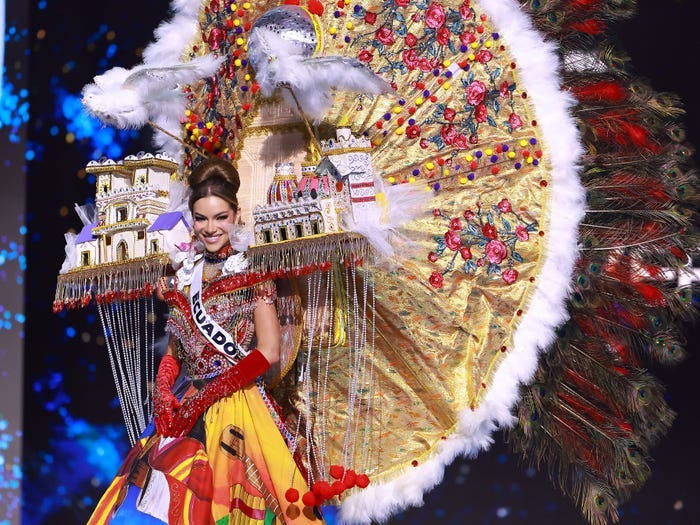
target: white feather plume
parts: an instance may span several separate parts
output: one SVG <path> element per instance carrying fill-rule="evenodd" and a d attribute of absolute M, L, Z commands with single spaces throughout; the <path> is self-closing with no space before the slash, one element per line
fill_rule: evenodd
<path fill-rule="evenodd" d="M 286 87 L 292 89 L 304 113 L 315 121 L 320 121 L 333 102 L 332 90 L 355 92 L 374 95 L 393 93 L 391 84 L 365 66 L 355 58 L 340 56 L 332 56 L 308 57 L 301 46 L 282 37 L 273 31 L 264 27 L 256 27 L 252 30 L 248 45 L 249 52 L 254 58 L 253 63 L 257 64 L 256 72 L 256 81 L 260 86 L 262 95 L 270 98 L 277 88 Z M 296 107 L 294 99 L 287 90 L 283 88 L 282 95 L 289 99 L 291 107 Z"/>
<path fill-rule="evenodd" d="M 142 128 L 152 117 L 174 114 L 178 118 L 184 112 L 186 99 L 181 86 L 193 83 L 215 72 L 223 59 L 207 55 L 188 62 L 158 67 L 151 67 L 147 65 L 140 65 L 130 69 L 115 67 L 94 78 L 94 83 L 86 85 L 83 89 L 83 103 L 87 111 L 103 122 L 118 128 Z"/>

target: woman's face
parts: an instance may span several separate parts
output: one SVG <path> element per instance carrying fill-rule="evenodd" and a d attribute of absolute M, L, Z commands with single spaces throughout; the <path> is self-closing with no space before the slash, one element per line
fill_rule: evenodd
<path fill-rule="evenodd" d="M 222 198 L 213 195 L 209 195 L 194 202 L 192 212 L 194 223 L 194 231 L 195 235 L 204 245 L 206 250 L 212 253 L 216 252 L 230 243 L 229 229 L 238 221 L 239 211 L 234 211 L 230 204 Z"/>

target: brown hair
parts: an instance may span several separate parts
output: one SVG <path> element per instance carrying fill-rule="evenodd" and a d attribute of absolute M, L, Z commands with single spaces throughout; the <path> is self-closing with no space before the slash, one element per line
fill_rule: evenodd
<path fill-rule="evenodd" d="M 204 197 L 211 195 L 219 197 L 229 203 L 234 211 L 238 210 L 237 192 L 240 186 L 240 180 L 239 175 L 236 169 L 229 161 L 217 157 L 213 157 L 204 160 L 195 166 L 188 178 L 188 184 L 191 189 L 191 193 L 189 199 L 189 207 L 191 211 L 195 202 Z"/>

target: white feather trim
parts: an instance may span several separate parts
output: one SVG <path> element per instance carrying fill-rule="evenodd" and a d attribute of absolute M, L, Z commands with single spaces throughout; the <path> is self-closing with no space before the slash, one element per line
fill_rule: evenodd
<path fill-rule="evenodd" d="M 97 219 L 97 211 L 96 206 L 92 203 L 88 203 L 81 205 L 74 203 L 74 208 L 81 221 L 84 226 L 90 224 L 94 224 Z"/>
<path fill-rule="evenodd" d="M 68 233 L 63 234 L 66 242 L 65 247 L 65 258 L 61 268 L 59 271 L 59 274 L 64 274 L 76 267 L 76 244 L 77 234 L 68 232 Z"/>
<path fill-rule="evenodd" d="M 555 338 L 554 329 L 567 320 L 565 301 L 570 289 L 570 279 L 578 252 L 578 225 L 585 214 L 585 193 L 579 179 L 579 163 L 583 152 L 578 133 L 570 112 L 574 99 L 560 90 L 559 65 L 554 45 L 545 41 L 522 12 L 516 2 L 511 0 L 482 0 L 482 6 L 509 47 L 520 67 L 522 83 L 537 112 L 538 125 L 548 146 L 552 171 L 551 198 L 549 216 L 552 220 L 546 227 L 548 244 L 539 283 L 513 337 L 513 348 L 495 373 L 492 386 L 477 410 L 462 412 L 456 432 L 442 443 L 428 462 L 389 481 L 374 484 L 346 498 L 342 504 L 339 516 L 340 523 L 369 523 L 373 520 L 383 522 L 396 512 L 422 502 L 422 495 L 442 480 L 444 469 L 458 455 L 472 457 L 491 446 L 495 430 L 512 426 L 517 421 L 511 412 L 519 399 L 519 386 L 532 380 L 540 354 Z"/>

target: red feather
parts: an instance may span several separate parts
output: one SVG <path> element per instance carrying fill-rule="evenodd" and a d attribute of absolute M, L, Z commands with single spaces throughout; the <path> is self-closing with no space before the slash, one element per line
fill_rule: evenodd
<path fill-rule="evenodd" d="M 629 91 L 621 84 L 613 81 L 601 81 L 582 86 L 576 86 L 572 88 L 573 93 L 579 100 L 591 102 L 591 101 L 619 103 L 627 99 Z"/>
<path fill-rule="evenodd" d="M 634 287 L 641 296 L 645 299 L 646 303 L 651 306 L 664 307 L 667 303 L 662 291 L 649 283 L 634 283 Z"/>

